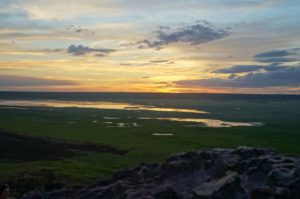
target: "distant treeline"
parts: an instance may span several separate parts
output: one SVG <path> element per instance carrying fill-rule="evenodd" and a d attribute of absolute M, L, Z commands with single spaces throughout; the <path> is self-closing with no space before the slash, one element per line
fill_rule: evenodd
<path fill-rule="evenodd" d="M 263 94 L 218 94 L 196 93 L 131 93 L 123 92 L 125 93 L 117 92 L 18 92 L 4 91 L 0 91 L 0 99 L 17 100 L 28 100 L 33 99 L 38 100 L 38 99 L 61 100 L 79 100 L 88 101 L 111 100 L 115 100 L 120 99 L 124 100 L 139 99 L 188 99 L 211 100 L 300 100 L 300 95 L 293 95 Z"/>

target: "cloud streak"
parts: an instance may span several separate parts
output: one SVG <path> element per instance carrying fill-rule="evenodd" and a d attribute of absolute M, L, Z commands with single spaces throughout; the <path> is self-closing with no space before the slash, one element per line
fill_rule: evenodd
<path fill-rule="evenodd" d="M 260 65 L 236 65 L 228 68 L 224 68 L 213 71 L 213 73 L 225 74 L 229 74 L 244 73 L 257 71 L 261 70 L 268 71 L 277 71 L 286 69 L 289 66 L 285 66 L 276 64 L 271 64 L 266 66 Z"/>
<path fill-rule="evenodd" d="M 227 74 L 238 73 L 242 73 L 256 71 L 262 68 L 262 66 L 258 65 L 236 65 L 234 66 L 233 66 L 229 68 L 224 68 L 213 71 L 213 73 Z"/>
<path fill-rule="evenodd" d="M 111 53 L 117 51 L 113 49 L 99 48 L 91 48 L 87 46 L 71 44 L 67 49 L 61 49 L 63 48 L 55 49 L 44 49 L 43 52 L 48 52 L 58 53 L 62 52 L 70 54 L 74 56 L 81 56 L 90 55 L 88 54 L 98 57 L 102 57 L 106 56 Z"/>
<path fill-rule="evenodd" d="M 115 52 L 116 51 L 112 49 L 98 48 L 91 48 L 86 46 L 80 45 L 73 45 L 73 44 L 69 46 L 67 50 L 68 53 L 73 55 L 76 56 L 81 56 L 89 54 L 93 54 L 96 53 L 95 56 L 100 56 L 100 57 L 104 56 L 113 52 Z"/>
<path fill-rule="evenodd" d="M 300 66 L 296 67 L 288 67 L 284 69 L 276 71 L 267 72 L 261 73 L 250 73 L 245 75 L 239 76 L 231 76 L 225 79 L 219 78 L 204 79 L 188 80 L 183 80 L 174 82 L 177 86 L 182 87 L 198 87 L 221 88 L 252 88 L 275 87 L 296 86 L 300 86 Z"/>
<path fill-rule="evenodd" d="M 288 62 L 299 61 L 300 53 L 300 48 L 292 48 L 292 49 L 274 50 L 261 53 L 255 55 L 254 57 L 257 62 L 267 63 L 282 62 Z"/>
<path fill-rule="evenodd" d="M 15 86 L 19 87 L 38 86 L 67 86 L 78 85 L 76 82 L 68 80 L 60 80 L 56 79 L 40 78 L 30 77 L 20 76 L 4 75 L 0 75 L 0 87 L 6 87 Z"/>
<path fill-rule="evenodd" d="M 92 29 L 82 27 L 78 25 L 71 25 L 67 27 L 67 30 L 69 30 L 77 34 L 82 34 L 82 33 L 86 35 L 87 36 L 95 36 L 95 31 L 91 30 Z"/>

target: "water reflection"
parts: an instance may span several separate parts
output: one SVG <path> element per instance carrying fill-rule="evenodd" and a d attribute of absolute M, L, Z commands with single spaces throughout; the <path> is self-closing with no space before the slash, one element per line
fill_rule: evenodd
<path fill-rule="evenodd" d="M 151 106 L 139 105 L 126 103 L 110 102 L 98 102 L 76 101 L 66 101 L 46 100 L 42 101 L 32 100 L 0 100 L 0 105 L 6 106 L 2 108 L 12 108 L 21 109 L 29 107 L 70 107 L 87 108 L 106 109 L 129 110 L 135 110 L 139 111 L 143 110 L 150 111 L 173 112 L 199 113 L 203 114 L 208 112 L 192 109 L 166 108 L 162 108 Z M 163 118 L 159 117 L 155 118 L 144 117 L 140 117 L 137 119 L 152 120 L 164 120 L 180 122 L 189 122 L 193 124 L 187 126 L 196 126 L 219 127 L 224 127 L 247 126 L 261 126 L 263 123 L 255 122 L 236 122 L 224 121 L 215 119 L 195 118 L 179 118 L 175 117 Z M 111 121 L 118 120 L 122 119 L 118 117 L 103 117 L 104 120 L 109 120 L 103 123 L 110 125 L 106 127 L 114 127 Z M 134 127 L 138 127 L 138 123 L 132 123 L 132 125 L 128 125 L 127 123 L 122 123 L 120 122 L 115 125 L 121 128 L 130 126 Z M 98 120 L 93 120 L 92 123 L 98 123 Z M 69 121 L 70 124 L 74 122 L 75 121 Z M 96 117 L 93 114 L 92 117 Z M 132 117 L 128 117 L 129 120 Z M 196 125 L 192 123 L 197 123 Z"/>
<path fill-rule="evenodd" d="M 36 107 L 53 107 L 64 108 L 69 107 L 88 108 L 107 109 L 128 110 L 143 110 L 150 111 L 171 112 L 178 112 L 195 113 L 208 114 L 208 112 L 199 110 L 191 109 L 169 108 L 162 108 L 158 107 L 141 105 L 125 103 L 113 102 L 108 102 L 104 101 L 98 102 L 76 101 L 66 101 L 46 100 L 42 101 L 34 100 L 0 100 L 0 105 L 7 106 L 15 106 Z"/>
<path fill-rule="evenodd" d="M 117 122 L 116 123 L 112 122 L 111 122 L 102 122 L 108 126 L 105 127 L 115 127 L 119 128 L 132 127 L 138 127 L 138 124 L 134 122 L 134 123 Z"/>
<path fill-rule="evenodd" d="M 173 134 L 171 133 L 154 133 L 151 135 L 156 136 L 173 136 Z"/>
<path fill-rule="evenodd" d="M 244 126 L 261 126 L 262 124 L 263 123 L 255 122 L 232 122 L 219 120 L 213 119 L 208 119 L 190 118 L 157 118 L 143 117 L 139 117 L 139 119 L 145 120 L 149 120 L 153 119 L 158 120 L 164 120 L 180 122 L 188 122 L 199 123 L 205 126 L 210 127 L 227 127 Z"/>

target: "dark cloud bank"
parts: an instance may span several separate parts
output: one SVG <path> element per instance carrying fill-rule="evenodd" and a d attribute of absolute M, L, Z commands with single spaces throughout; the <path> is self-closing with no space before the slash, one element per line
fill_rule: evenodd
<path fill-rule="evenodd" d="M 264 63 L 273 62 L 268 65 L 237 65 L 227 68 L 219 69 L 212 72 L 212 73 L 225 74 L 231 74 L 227 79 L 219 78 L 204 79 L 188 80 L 184 80 L 175 82 L 175 84 L 181 87 L 200 87 L 223 88 L 253 88 L 276 87 L 284 87 L 288 86 L 292 87 L 296 87 L 300 86 L 300 65 L 295 66 L 290 64 L 291 61 L 299 60 L 299 56 L 300 48 L 292 48 L 294 49 L 278 50 L 274 50 L 257 54 L 254 57 L 257 62 L 262 62 Z"/>
<path fill-rule="evenodd" d="M 147 39 L 138 42 L 139 48 L 151 48 L 160 49 L 172 43 L 180 42 L 187 43 L 191 45 L 198 45 L 216 40 L 221 39 L 229 35 L 229 33 L 226 29 L 218 28 L 209 23 L 205 21 L 203 22 L 199 22 L 193 25 L 188 26 L 178 29 L 172 32 L 169 27 L 165 27 L 161 28 L 161 26 L 156 32 L 156 38 L 152 40 L 151 39 Z"/>
<path fill-rule="evenodd" d="M 214 78 L 209 79 L 189 80 L 184 80 L 175 82 L 178 86 L 187 87 L 208 87 L 223 88 L 221 87 L 228 88 L 249 88 L 270 87 L 293 86 L 300 86 L 300 67 L 290 67 L 283 70 L 263 73 L 250 73 L 246 75 L 241 76 L 237 76 L 233 75 L 228 79 Z"/>

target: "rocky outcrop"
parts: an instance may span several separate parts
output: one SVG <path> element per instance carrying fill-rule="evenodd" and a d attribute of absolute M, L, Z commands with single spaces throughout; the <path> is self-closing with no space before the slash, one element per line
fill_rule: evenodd
<path fill-rule="evenodd" d="M 176 154 L 171 156 L 164 162 L 160 164 L 142 164 L 138 167 L 120 171 L 114 174 L 110 180 L 103 181 L 99 181 L 92 186 L 67 188 L 55 191 L 42 193 L 36 191 L 22 197 L 25 199 L 54 199 L 70 198 L 74 199 L 78 198 L 83 199 L 129 199 L 133 198 L 142 199 L 179 199 L 183 198 L 192 199 L 300 199 L 300 159 L 295 157 L 279 155 L 273 151 L 267 149 L 240 147 L 235 150 L 223 149 L 217 149 L 201 151 L 193 151 Z"/>

